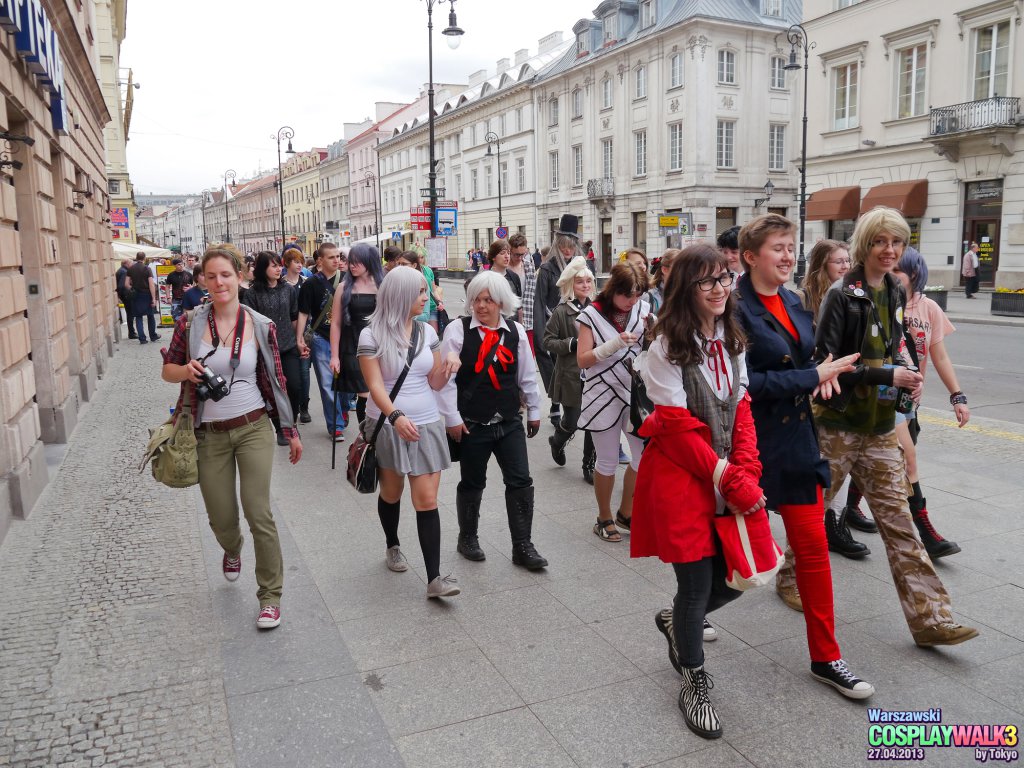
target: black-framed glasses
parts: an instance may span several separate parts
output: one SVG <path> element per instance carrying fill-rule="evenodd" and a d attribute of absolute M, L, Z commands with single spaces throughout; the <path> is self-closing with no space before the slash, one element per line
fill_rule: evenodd
<path fill-rule="evenodd" d="M 730 288 L 736 280 L 736 274 L 730 271 L 722 274 L 716 277 L 707 277 L 695 280 L 693 284 L 697 285 L 701 291 L 708 292 L 712 291 L 716 283 L 724 289 Z"/>

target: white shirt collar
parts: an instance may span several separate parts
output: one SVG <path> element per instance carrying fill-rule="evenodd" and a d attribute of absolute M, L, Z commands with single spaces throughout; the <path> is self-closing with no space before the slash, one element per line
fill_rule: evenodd
<path fill-rule="evenodd" d="M 503 315 L 499 315 L 499 324 L 495 330 L 500 329 L 507 331 L 510 330 Z M 485 327 L 474 314 L 472 316 L 470 327 L 473 328 Z"/>

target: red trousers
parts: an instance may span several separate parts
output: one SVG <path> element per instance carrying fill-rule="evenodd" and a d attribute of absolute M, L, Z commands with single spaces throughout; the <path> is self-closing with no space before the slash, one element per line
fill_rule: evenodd
<path fill-rule="evenodd" d="M 796 580 L 804 611 L 808 646 L 811 660 L 817 662 L 830 662 L 842 658 L 839 646 L 835 638 L 833 592 L 830 563 L 824 524 L 824 513 L 821 487 L 818 487 L 817 502 L 807 505 L 779 505 L 778 510 L 782 517 L 789 545 L 794 553 Z"/>

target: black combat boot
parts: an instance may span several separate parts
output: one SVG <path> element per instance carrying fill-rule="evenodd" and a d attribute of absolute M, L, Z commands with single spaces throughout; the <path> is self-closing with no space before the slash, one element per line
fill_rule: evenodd
<path fill-rule="evenodd" d="M 847 513 L 845 508 L 837 517 L 833 509 L 827 509 L 825 513 L 825 526 L 828 545 L 828 549 L 850 559 L 860 559 L 870 554 L 869 548 L 862 543 L 855 541 L 850 533 L 847 523 Z"/>
<path fill-rule="evenodd" d="M 564 466 L 566 462 L 565 450 L 565 446 L 572 438 L 574 433 L 563 430 L 560 425 L 556 425 L 554 434 L 548 440 L 551 450 L 551 454 L 554 461 L 558 466 Z"/>
<path fill-rule="evenodd" d="M 927 509 L 924 505 L 925 499 L 921 499 L 922 508 L 912 512 L 913 520 L 928 554 L 933 560 L 958 553 L 962 550 L 957 543 L 944 539 L 935 529 L 929 518 Z"/>
<path fill-rule="evenodd" d="M 594 481 L 594 474 L 596 463 L 596 450 L 594 446 L 591 434 L 586 432 L 584 447 L 584 452 L 582 466 L 583 478 L 588 484 L 593 485 Z"/>
<path fill-rule="evenodd" d="M 532 524 L 534 509 L 534 487 L 529 487 L 505 491 L 505 496 L 509 526 L 513 547 L 512 562 L 532 570 L 542 569 L 548 565 L 548 561 L 539 554 L 531 540 Z"/>
<path fill-rule="evenodd" d="M 474 561 L 484 561 L 487 557 L 479 545 L 478 532 L 479 513 L 483 491 L 457 491 L 456 500 L 457 516 L 460 530 L 458 538 L 457 551 L 467 559 Z"/>

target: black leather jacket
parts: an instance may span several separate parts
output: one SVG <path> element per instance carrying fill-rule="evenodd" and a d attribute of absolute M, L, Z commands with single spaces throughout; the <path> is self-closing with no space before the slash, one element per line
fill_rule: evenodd
<path fill-rule="evenodd" d="M 871 300 L 866 291 L 855 287 L 868 285 L 862 267 L 857 267 L 831 286 L 823 299 L 818 318 L 815 339 L 815 358 L 819 363 L 830 353 L 836 358 L 863 351 L 869 328 L 875 323 Z M 838 380 L 842 391 L 829 399 L 817 401 L 841 413 L 846 409 L 857 385 L 893 385 L 894 368 L 872 367 L 858 363 L 854 371 L 840 375 Z M 884 279 L 888 294 L 889 316 L 891 320 L 889 357 L 898 361 L 898 352 L 904 336 L 903 313 L 906 303 L 905 291 L 899 281 L 890 274 L 885 274 Z"/>

